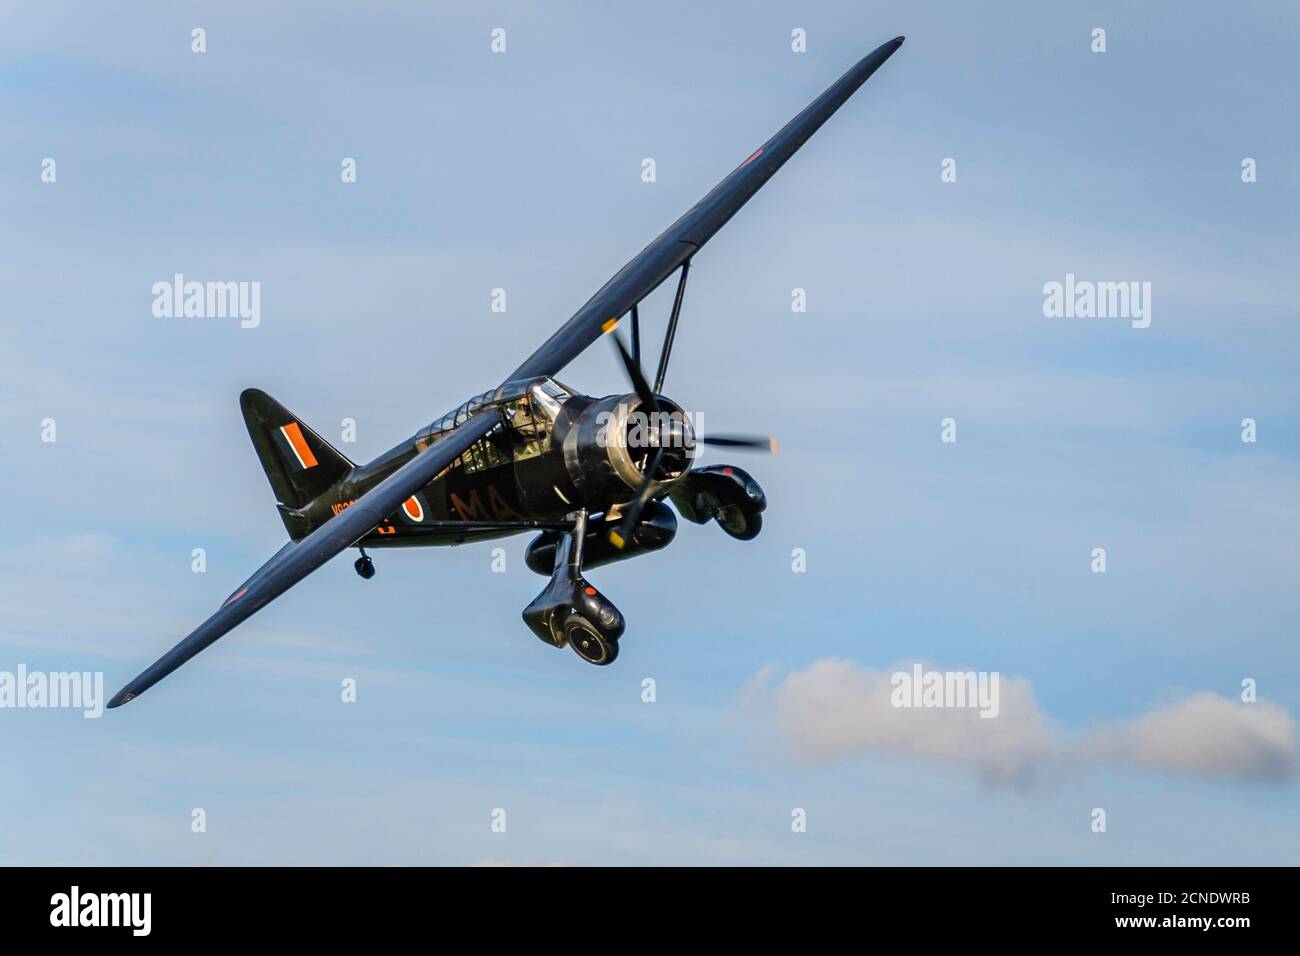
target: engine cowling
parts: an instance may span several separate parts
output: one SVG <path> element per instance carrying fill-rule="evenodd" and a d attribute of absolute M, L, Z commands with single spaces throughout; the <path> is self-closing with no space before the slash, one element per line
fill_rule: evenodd
<path fill-rule="evenodd" d="M 572 421 L 560 442 L 566 471 L 590 511 L 604 511 L 630 499 L 641 486 L 650 463 L 661 446 L 666 448 L 658 471 L 652 494 L 656 496 L 663 494 L 689 469 L 695 455 L 694 433 L 685 412 L 674 403 L 659 396 L 659 412 L 645 411 L 637 395 L 604 397 L 587 404 Z"/>

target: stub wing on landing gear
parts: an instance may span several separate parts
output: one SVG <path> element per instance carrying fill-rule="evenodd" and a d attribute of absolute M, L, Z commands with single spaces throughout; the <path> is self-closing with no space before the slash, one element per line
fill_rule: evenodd
<path fill-rule="evenodd" d="M 112 709 L 132 700 L 220 638 L 251 615 L 370 532 L 414 493 L 427 484 L 469 447 L 502 421 L 501 412 L 492 408 L 473 417 L 396 471 L 366 494 L 304 538 L 288 544 L 231 595 L 216 613 L 115 695 L 107 706 Z"/>
<path fill-rule="evenodd" d="M 766 508 L 766 497 L 757 482 L 745 470 L 733 465 L 715 465 L 694 469 L 675 485 L 671 492 L 671 499 L 684 518 L 697 524 L 702 524 L 713 518 L 727 534 L 739 540 L 750 540 L 757 536 L 762 526 L 761 512 Z"/>

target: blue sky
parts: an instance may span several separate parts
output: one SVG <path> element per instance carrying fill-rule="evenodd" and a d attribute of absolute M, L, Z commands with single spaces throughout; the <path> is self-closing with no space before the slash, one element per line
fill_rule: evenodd
<path fill-rule="evenodd" d="M 632 255 L 863 54 L 899 33 L 908 43 L 695 259 L 666 392 L 720 431 L 776 432 L 782 455 L 741 460 L 769 494 L 764 534 L 748 544 L 685 523 L 670 550 L 590 574 L 630 619 L 617 664 L 597 669 L 539 643 L 518 616 L 545 582 L 522 565 L 523 538 L 507 540 L 508 572 L 491 573 L 491 545 L 382 554 L 369 583 L 339 558 L 132 705 L 90 721 L 69 710 L 1 710 L 0 863 L 1119 863 L 1294 863 L 1300 853 L 1294 714 L 1300 709 L 1297 327 L 1297 11 L 1276 4 L 970 4 L 778 3 L 318 5 L 307 11 L 197 2 L 135 5 L 129 15 L 82 6 L 0 3 L 2 302 L 0 431 L 9 492 L 0 551 L 0 670 L 103 670 L 109 694 L 191 629 L 282 542 L 283 532 L 237 408 L 241 388 L 262 387 L 328 436 L 353 417 L 362 461 L 501 379 Z M 915 659 L 941 668 L 998 671 L 1018 689 L 995 727 L 946 750 L 924 731 L 881 729 L 861 697 L 898 664 Z M 262 283 L 262 325 L 154 318 L 150 286 L 175 274 Z M 1065 276 L 1153 283 L 1152 324 L 1044 318 L 1042 287 Z M 594 395 L 623 389 L 612 353 L 599 343 L 559 377 Z M 988 779 L 986 760 L 1009 752 L 1032 773 L 1013 787 Z M 647 327 L 667 316 L 671 287 L 645 303 Z M 1236 704 L 1243 677 L 1257 681 L 1260 703 Z M 357 158 L 358 183 L 340 182 L 342 158 Z M 1107 573 L 1089 571 L 1092 548 L 1107 548 Z M 206 28 L 208 53 L 190 52 L 192 28 Z M 358 703 L 339 702 L 345 677 L 358 680 Z M 1241 183 L 1242 157 L 1258 161 L 1258 182 Z M 190 572 L 194 547 L 207 549 L 208 573 Z M 1090 52 L 1092 28 L 1107 29 L 1107 52 Z M 1240 441 L 1242 418 L 1258 421 L 1258 442 Z M 957 183 L 940 183 L 943 158 L 957 160 Z M 791 29 L 807 30 L 807 53 L 790 51 Z M 494 27 L 507 30 L 507 53 L 489 51 Z M 957 420 L 958 442 L 939 442 L 945 417 Z M 508 290 L 508 312 L 489 310 L 495 287 Z M 43 158 L 57 160 L 57 183 L 40 182 Z M 807 289 L 808 312 L 790 311 L 794 287 Z M 808 811 L 807 833 L 790 831 L 794 807 Z M 194 807 L 207 811 L 207 833 L 190 832 Z M 1107 833 L 1089 829 L 1095 807 L 1107 809 Z M 490 831 L 493 808 L 507 810 L 507 832 Z M 42 419 L 56 419 L 58 441 L 41 442 Z M 643 158 L 656 159 L 657 182 L 640 181 Z"/>

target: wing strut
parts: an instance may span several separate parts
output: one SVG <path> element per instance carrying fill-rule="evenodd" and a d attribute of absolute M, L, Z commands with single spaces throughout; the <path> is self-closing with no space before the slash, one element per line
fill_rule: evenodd
<path fill-rule="evenodd" d="M 632 353 L 638 367 L 640 363 L 640 338 L 639 327 L 638 304 L 633 304 L 631 308 L 631 325 Z"/>
<path fill-rule="evenodd" d="M 683 299 L 685 287 L 691 262 L 687 259 L 682 265 L 679 281 L 665 338 L 660 357 L 653 390 L 657 394 L 661 391 L 675 335 Z"/>

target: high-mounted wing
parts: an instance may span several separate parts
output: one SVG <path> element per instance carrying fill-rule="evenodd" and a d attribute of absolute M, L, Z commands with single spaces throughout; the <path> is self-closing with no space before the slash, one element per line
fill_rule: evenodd
<path fill-rule="evenodd" d="M 901 36 L 880 46 L 848 71 L 610 279 L 576 314 L 508 377 L 507 381 L 557 373 L 601 335 L 607 323 L 624 315 L 695 254 L 904 42 Z"/>
<path fill-rule="evenodd" d="M 112 709 L 134 699 L 313 571 L 369 533 L 414 493 L 427 484 L 471 445 L 503 420 L 500 410 L 490 408 L 473 417 L 429 447 L 337 515 L 300 540 L 286 545 L 227 599 L 218 611 L 114 696 L 107 706 Z"/>

